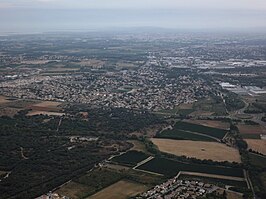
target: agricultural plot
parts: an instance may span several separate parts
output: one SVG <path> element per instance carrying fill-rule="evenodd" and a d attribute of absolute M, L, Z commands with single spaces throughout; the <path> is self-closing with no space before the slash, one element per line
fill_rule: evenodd
<path fill-rule="evenodd" d="M 61 116 L 65 114 L 63 113 L 58 112 L 44 111 L 30 111 L 27 115 L 27 116 L 40 115 L 56 116 Z"/>
<path fill-rule="evenodd" d="M 0 96 L 0 104 L 3 104 L 9 102 L 8 98 L 4 96 Z"/>
<path fill-rule="evenodd" d="M 142 184 L 128 181 L 124 180 L 122 180 L 106 188 L 91 196 L 85 199 L 115 199 L 126 199 L 132 197 L 145 191 L 149 189 L 147 186 Z"/>
<path fill-rule="evenodd" d="M 197 124 L 209 127 L 221 129 L 228 130 L 230 128 L 230 124 L 227 122 L 215 120 L 186 120 L 186 122 L 193 123 L 193 124 Z"/>
<path fill-rule="evenodd" d="M 71 181 L 62 187 L 58 190 L 57 189 L 56 193 L 63 196 L 66 196 L 73 199 L 77 199 L 82 198 L 88 194 L 86 193 L 90 193 L 94 191 L 95 191 L 93 187 L 91 187 L 75 182 Z"/>
<path fill-rule="evenodd" d="M 221 139 L 226 135 L 227 131 L 223 129 L 209 127 L 197 124 L 194 124 L 186 122 L 177 122 L 175 126 L 174 125 L 174 129 L 179 129 L 185 131 L 195 132 L 206 135 L 211 136 L 216 138 Z"/>
<path fill-rule="evenodd" d="M 144 160 L 150 156 L 140 151 L 129 151 L 119 156 L 117 156 L 113 158 L 112 157 L 112 161 L 122 164 L 134 166 L 138 163 Z"/>
<path fill-rule="evenodd" d="M 222 167 L 213 165 L 209 165 L 190 163 L 185 163 L 172 160 L 164 158 L 159 158 L 157 157 L 138 167 L 137 168 L 137 169 L 144 170 L 151 172 L 162 174 L 166 176 L 172 176 L 176 175 L 179 171 L 195 172 L 211 174 L 220 175 L 239 177 L 243 177 L 243 170 L 239 168 Z"/>
<path fill-rule="evenodd" d="M 250 164 L 255 166 L 256 167 L 262 168 L 266 168 L 266 158 L 265 156 L 257 155 L 259 154 L 249 153 L 248 155 Z"/>
<path fill-rule="evenodd" d="M 266 135 L 265 129 L 264 131 L 260 125 L 250 125 L 242 124 L 238 124 L 237 126 L 240 133 L 241 134 L 261 134 L 265 133 Z"/>
<path fill-rule="evenodd" d="M 245 139 L 246 143 L 247 141 L 248 147 L 248 148 L 263 154 L 266 155 L 266 140 L 252 139 Z"/>
<path fill-rule="evenodd" d="M 74 199 L 83 198 L 91 195 L 104 188 L 113 184 L 122 179 L 123 175 L 112 170 L 108 169 L 97 169 L 82 176 L 76 179 L 74 179 L 69 183 L 64 185 L 57 190 L 55 192 L 61 195 L 69 197 Z"/>
<path fill-rule="evenodd" d="M 152 141 L 159 149 L 160 151 L 172 154 L 179 156 L 183 156 L 196 158 L 201 160 L 208 159 L 215 161 L 223 162 L 224 161 L 232 162 L 236 162 L 240 163 L 241 161 L 240 155 L 238 150 L 220 143 L 214 142 L 208 142 L 181 140 L 161 139 L 153 138 Z"/>
<path fill-rule="evenodd" d="M 156 138 L 164 138 L 168 139 L 183 140 L 203 141 L 218 141 L 214 139 L 213 138 L 202 135 L 196 134 L 192 132 L 188 132 L 181 130 L 177 129 L 173 129 L 171 130 L 166 130 L 157 135 L 156 134 Z"/>

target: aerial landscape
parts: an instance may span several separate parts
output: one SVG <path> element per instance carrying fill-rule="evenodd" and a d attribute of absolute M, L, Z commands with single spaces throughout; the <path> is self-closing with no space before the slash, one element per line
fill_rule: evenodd
<path fill-rule="evenodd" d="M 81 1 L 74 5 L 68 0 L 17 1 L 0 1 L 0 16 L 10 17 L 9 12 L 15 13 L 6 23 L 0 19 L 0 25 L 5 28 L 0 31 L 0 199 L 173 199 L 262 199 L 266 198 L 266 24 L 253 28 L 247 20 L 244 30 L 239 23 L 240 17 L 235 19 L 236 29 L 231 28 L 232 22 L 223 21 L 216 27 L 211 22 L 203 21 L 207 28 L 199 29 L 194 22 L 188 20 L 195 29 L 184 27 L 179 29 L 161 26 L 162 20 L 155 26 L 146 15 L 136 17 L 144 20 L 144 24 L 124 27 L 122 19 L 112 18 L 118 23 L 111 26 L 103 25 L 102 18 L 97 22 L 105 28 L 81 29 L 84 24 L 92 23 L 75 20 L 65 23 L 59 19 L 42 18 L 44 24 L 28 26 L 35 23 L 45 10 L 50 11 L 52 16 L 57 12 L 64 16 L 67 12 L 82 9 L 74 6 L 91 6 L 97 10 L 106 1 L 102 0 L 97 3 L 88 4 Z M 103 6 L 107 16 L 133 6 L 145 10 L 139 0 L 134 3 L 128 0 L 126 5 L 120 1 L 112 0 L 119 10 L 107 6 Z M 266 19 L 266 15 L 261 14 L 253 18 L 251 24 Z M 259 6 L 251 9 L 266 9 L 266 5 L 259 0 L 255 0 Z M 133 23 L 130 12 L 124 16 L 125 23 Z M 185 1 L 180 0 L 178 5 L 170 0 L 166 0 L 175 9 Z M 162 0 L 158 0 L 153 6 L 158 9 L 164 4 Z M 241 5 L 242 10 L 247 9 L 251 1 L 245 0 L 245 7 Z M 25 9 L 29 10 L 24 17 L 19 16 Z M 233 4 L 222 9 L 236 9 Z M 63 6 L 57 11 L 53 6 Z M 168 23 L 180 23 L 169 19 Z M 42 10 L 37 2 L 46 7 Z M 100 17 L 92 11 L 91 16 Z M 162 18 L 167 19 L 168 14 L 163 14 Z M 224 5 L 221 0 L 216 6 Z M 77 26 L 70 30 L 75 21 Z M 201 0 L 207 6 L 208 0 Z M 210 13 L 210 18 L 217 13 Z M 53 28 L 57 24 L 60 29 Z M 148 9 L 147 15 L 152 15 Z M 176 17 L 173 13 L 169 17 Z"/>

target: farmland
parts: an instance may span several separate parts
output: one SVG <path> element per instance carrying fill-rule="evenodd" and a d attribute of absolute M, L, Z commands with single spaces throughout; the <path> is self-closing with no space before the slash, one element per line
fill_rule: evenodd
<path fill-rule="evenodd" d="M 196 172 L 212 174 L 219 175 L 232 176 L 239 177 L 243 177 L 243 173 L 242 169 L 238 168 L 220 167 L 221 166 L 208 165 L 192 163 L 185 163 L 172 160 L 164 158 L 157 158 L 157 157 L 138 167 L 137 168 L 137 169 L 144 170 L 161 174 L 168 176 L 173 176 L 177 174 L 180 171 Z"/>
<path fill-rule="evenodd" d="M 39 115 L 43 114 L 41 115 L 56 116 L 61 116 L 65 114 L 63 113 L 58 112 L 44 111 L 31 111 L 26 115 L 28 116 Z"/>
<path fill-rule="evenodd" d="M 209 137 L 202 135 L 191 132 L 187 132 L 182 130 L 177 129 L 174 129 L 170 130 L 166 130 L 157 135 L 156 134 L 156 138 L 164 138 L 180 140 L 185 140 L 202 141 L 216 141 L 216 140 L 210 137 Z"/>
<path fill-rule="evenodd" d="M 227 122 L 215 120 L 186 120 L 186 122 L 193 123 L 193 124 L 197 124 L 209 127 L 215 128 L 222 129 L 226 130 L 230 128 L 230 124 Z"/>
<path fill-rule="evenodd" d="M 172 130 L 167 130 L 160 135 L 156 135 L 159 137 L 164 137 L 168 138 L 168 137 L 176 139 L 189 139 L 203 141 L 214 141 L 215 139 L 220 140 L 226 135 L 227 131 L 223 129 L 215 128 L 210 127 L 191 123 L 180 121 L 175 124 L 175 125 Z M 191 132 L 192 133 L 196 134 L 198 135 L 191 135 Z M 190 134 L 185 133 L 187 132 L 190 133 Z"/>
<path fill-rule="evenodd" d="M 246 143 L 247 141 L 248 147 L 248 148 L 253 149 L 251 150 L 256 151 L 265 155 L 266 155 L 266 140 L 252 139 L 245 139 Z"/>
<path fill-rule="evenodd" d="M 206 159 L 210 159 L 214 161 L 218 161 L 221 162 L 225 161 L 232 162 L 241 162 L 240 156 L 238 150 L 227 146 L 223 144 L 214 142 L 208 142 L 181 140 L 161 139 L 153 138 L 152 141 L 159 149 L 161 151 L 179 156 L 183 156 L 192 157 L 203 160 Z"/>
<path fill-rule="evenodd" d="M 150 188 L 142 184 L 128 181 L 124 180 L 122 180 L 110 186 L 91 196 L 85 199 L 103 199 L 101 198 L 108 199 L 114 199 L 112 198 L 119 199 L 126 199 L 130 197 L 134 196 L 145 191 L 149 189 Z"/>
<path fill-rule="evenodd" d="M 144 160 L 150 156 L 140 151 L 129 151 L 119 156 L 112 158 L 112 161 L 122 164 L 130 165 L 134 166 L 138 163 Z"/>
<path fill-rule="evenodd" d="M 240 133 L 241 134 L 261 134 L 265 133 L 266 135 L 265 129 L 264 131 L 260 125 L 250 125 L 242 124 L 238 124 L 237 126 Z"/>
<path fill-rule="evenodd" d="M 186 122 L 177 122 L 175 126 L 174 125 L 174 129 L 178 129 L 188 131 L 195 132 L 203 134 L 214 137 L 220 139 L 222 139 L 225 135 L 227 132 L 226 130 L 222 129 L 214 128 L 201 125 L 197 124 L 194 124 Z"/>

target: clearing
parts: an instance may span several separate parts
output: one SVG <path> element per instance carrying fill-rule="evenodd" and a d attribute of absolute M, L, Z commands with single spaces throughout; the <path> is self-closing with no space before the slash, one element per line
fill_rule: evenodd
<path fill-rule="evenodd" d="M 156 145 L 157 145 L 160 151 L 173 154 L 179 156 L 183 156 L 192 157 L 203 160 L 206 159 L 210 159 L 214 161 L 218 161 L 220 162 L 224 161 L 233 162 L 241 162 L 241 160 L 240 155 L 237 149 L 232 148 L 220 143 L 212 142 L 193 141 L 185 140 L 174 140 L 168 139 L 152 138 L 151 141 Z"/>
<path fill-rule="evenodd" d="M 126 199 L 130 197 L 132 197 L 149 189 L 147 186 L 139 183 L 136 183 L 124 180 L 122 180 L 108 187 L 89 197 L 86 199 L 115 199 Z"/>

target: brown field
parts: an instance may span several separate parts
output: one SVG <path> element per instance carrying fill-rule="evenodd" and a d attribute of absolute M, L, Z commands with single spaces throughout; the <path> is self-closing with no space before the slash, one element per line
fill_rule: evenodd
<path fill-rule="evenodd" d="M 4 96 L 0 96 L 0 104 L 3 104 L 9 102 L 9 100 L 7 100 L 8 98 Z"/>
<path fill-rule="evenodd" d="M 0 116 L 6 116 L 13 117 L 16 113 L 17 115 L 18 110 L 19 111 L 23 109 L 11 108 L 8 107 L 0 109 Z"/>
<path fill-rule="evenodd" d="M 261 134 L 266 133 L 265 130 L 264 131 L 260 125 L 252 125 L 238 124 L 237 126 L 239 130 L 240 134 Z"/>
<path fill-rule="evenodd" d="M 76 64 L 78 64 L 85 67 L 97 67 L 95 68 L 103 66 L 105 63 L 105 61 L 103 61 L 95 59 L 92 59 L 88 60 L 84 60 L 78 63 Z"/>
<path fill-rule="evenodd" d="M 248 147 L 248 148 L 261 153 L 265 155 L 266 155 L 266 140 L 252 139 L 245 139 L 246 143 L 247 141 Z"/>
<path fill-rule="evenodd" d="M 51 116 L 49 115 L 56 116 L 60 116 L 64 115 L 64 113 L 56 112 L 42 111 L 38 111 L 32 110 L 34 111 L 30 111 L 27 115 L 28 116 L 38 115 L 43 114 L 41 115 L 46 115 Z"/>
<path fill-rule="evenodd" d="M 194 111 L 194 112 L 189 115 L 194 117 L 197 116 L 210 116 L 214 114 L 214 112 L 202 111 Z"/>
<path fill-rule="evenodd" d="M 199 159 L 210 159 L 214 161 L 218 161 L 241 162 L 241 160 L 240 155 L 238 150 L 225 145 L 220 143 L 212 142 L 192 141 L 184 140 L 180 140 L 162 139 L 152 138 L 151 140 L 154 144 L 158 146 L 159 150 L 164 152 L 173 154 L 178 156 L 182 156 L 193 157 Z"/>
<path fill-rule="evenodd" d="M 58 107 L 58 106 L 62 104 L 61 102 L 49 101 L 44 101 L 33 105 L 30 107 L 28 108 L 30 108 L 34 111 L 38 111 L 51 112 L 56 112 L 60 110 L 62 108 Z"/>
<path fill-rule="evenodd" d="M 59 189 L 54 192 L 58 193 L 60 195 L 69 197 L 73 199 L 83 198 L 81 197 L 85 196 L 83 195 L 90 192 L 94 190 L 88 186 L 78 183 L 71 181 L 71 182 L 63 186 Z"/>
<path fill-rule="evenodd" d="M 226 130 L 230 128 L 230 124 L 227 122 L 218 121 L 212 120 L 186 120 L 186 122 L 195 123 L 193 124 L 198 124 L 206 126 L 215 128 L 224 129 Z"/>
<path fill-rule="evenodd" d="M 106 188 L 87 198 L 88 199 L 126 199 L 130 197 L 134 196 L 147 190 L 148 190 L 149 187 L 145 186 L 145 185 L 133 182 L 122 180 Z"/>
<path fill-rule="evenodd" d="M 188 104 L 183 104 L 185 103 L 181 104 L 178 106 L 178 108 L 183 109 L 193 109 L 193 104 L 192 103 Z"/>
<path fill-rule="evenodd" d="M 38 103 L 33 106 L 41 107 L 54 108 L 55 108 L 62 104 L 61 102 L 49 101 L 44 101 L 39 103 Z"/>

